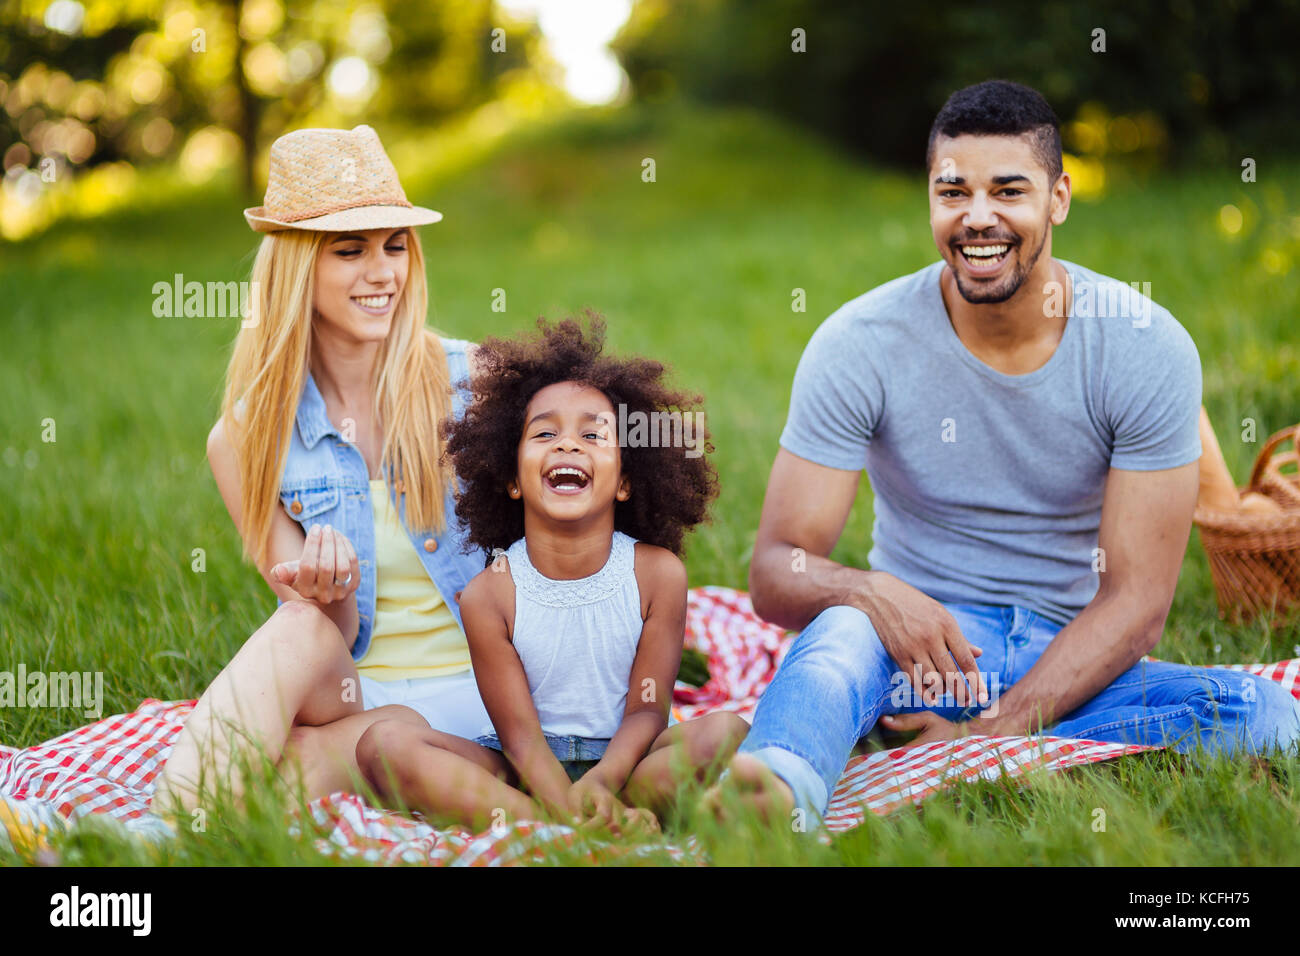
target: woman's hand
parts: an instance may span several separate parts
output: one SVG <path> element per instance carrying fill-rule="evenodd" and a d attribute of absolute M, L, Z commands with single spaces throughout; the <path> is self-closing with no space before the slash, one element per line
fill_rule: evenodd
<path fill-rule="evenodd" d="M 328 525 L 313 525 L 306 536 L 300 559 L 275 564 L 269 571 L 272 582 L 292 588 L 302 598 L 313 600 L 322 605 L 332 604 L 346 599 L 356 591 L 360 582 L 359 561 L 355 550 L 344 534 Z"/>

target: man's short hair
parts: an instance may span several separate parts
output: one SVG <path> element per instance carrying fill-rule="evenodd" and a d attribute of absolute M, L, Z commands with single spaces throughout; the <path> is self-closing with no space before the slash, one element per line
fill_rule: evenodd
<path fill-rule="evenodd" d="M 1049 184 L 1054 184 L 1062 171 L 1062 152 L 1058 118 L 1043 96 L 1028 86 L 1005 80 L 990 80 L 955 91 L 948 99 L 936 117 L 930 131 L 926 157 L 927 170 L 933 166 L 936 140 L 941 136 L 952 137 L 963 135 L 1030 135 L 1033 152 L 1048 173 Z"/>

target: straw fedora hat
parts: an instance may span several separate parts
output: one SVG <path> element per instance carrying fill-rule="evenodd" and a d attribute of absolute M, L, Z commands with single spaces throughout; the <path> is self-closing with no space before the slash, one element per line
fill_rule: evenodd
<path fill-rule="evenodd" d="M 395 169 L 372 126 L 361 125 L 351 129 L 302 129 L 283 135 L 274 142 L 270 150 L 268 182 L 263 205 L 243 211 L 250 228 L 259 232 L 294 229 L 334 232 L 415 226 L 435 223 L 443 219 L 440 212 L 412 205 L 406 198 Z"/>

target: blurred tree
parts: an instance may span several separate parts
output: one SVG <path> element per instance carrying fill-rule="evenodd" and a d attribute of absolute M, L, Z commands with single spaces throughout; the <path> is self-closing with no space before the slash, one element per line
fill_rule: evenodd
<path fill-rule="evenodd" d="M 1300 3 L 1295 0 L 1158 0 L 1142 4 L 1110 0 L 1081 5 L 1058 0 L 1010 0 L 995 4 L 868 4 L 854 0 L 640 0 L 614 46 L 640 98 L 651 101 L 680 93 L 705 101 L 753 105 L 780 114 L 839 141 L 858 152 L 892 164 L 919 164 L 933 117 L 951 91 L 997 76 L 1026 83 L 1042 91 L 1065 123 L 1091 103 L 1118 120 L 1100 129 L 1098 149 L 1167 151 L 1171 142 L 1180 146 L 1171 159 L 1199 153 L 1251 155 L 1260 148 L 1300 146 L 1296 104 L 1300 91 L 1294 45 L 1300 34 Z M 794 51 L 794 30 L 804 30 L 805 53 Z"/>
<path fill-rule="evenodd" d="M 323 3 L 288 0 L 9 0 L 0 7 L 0 151 L 8 179 L 39 169 L 43 172 L 123 160 L 136 164 L 180 157 L 183 165 L 203 168 L 232 143 L 238 151 L 245 188 L 252 196 L 258 152 L 284 130 L 305 125 L 348 125 L 394 119 L 413 124 L 434 124 L 495 98 L 502 79 L 527 68 L 537 45 L 536 27 L 496 16 L 492 0 L 345 0 Z M 492 50 L 493 30 L 503 29 L 504 50 Z"/>

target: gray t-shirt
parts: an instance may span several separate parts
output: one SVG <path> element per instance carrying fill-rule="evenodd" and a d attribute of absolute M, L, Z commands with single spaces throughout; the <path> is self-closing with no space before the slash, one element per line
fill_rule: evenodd
<path fill-rule="evenodd" d="M 1005 375 L 983 363 L 964 346 L 951 326 L 940 290 L 941 262 L 887 283 L 843 305 L 817 328 L 799 361 L 781 446 L 803 459 L 842 470 L 867 469 L 876 501 L 870 568 L 892 574 L 941 602 L 1024 606 L 1064 625 L 1096 595 L 1099 519 L 1108 469 L 1155 470 L 1182 466 L 1199 458 L 1200 363 L 1194 341 L 1170 313 L 1128 285 L 1059 259 L 1069 272 L 1075 296 L 1058 348 L 1043 366 L 1025 375 Z"/>

